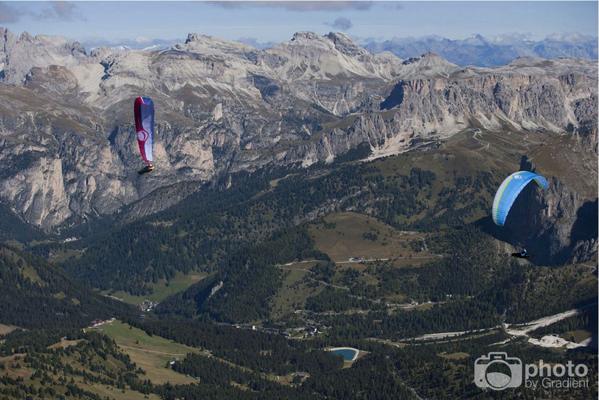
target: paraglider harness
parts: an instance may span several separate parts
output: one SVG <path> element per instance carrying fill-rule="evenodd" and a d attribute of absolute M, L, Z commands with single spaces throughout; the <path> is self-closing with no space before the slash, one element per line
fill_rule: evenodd
<path fill-rule="evenodd" d="M 150 163 L 143 168 L 138 171 L 138 174 L 142 175 L 143 174 L 148 173 L 154 170 L 154 168 L 153 164 Z"/>
<path fill-rule="evenodd" d="M 510 254 L 513 256 L 513 257 L 526 259 L 529 258 L 529 255 L 526 249 L 523 249 L 519 252 Z"/>

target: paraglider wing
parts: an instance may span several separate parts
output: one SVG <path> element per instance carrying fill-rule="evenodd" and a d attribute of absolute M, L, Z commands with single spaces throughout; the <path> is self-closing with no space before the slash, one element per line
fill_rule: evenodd
<path fill-rule="evenodd" d="M 137 97 L 134 104 L 135 126 L 136 124 L 137 139 L 141 156 L 146 165 L 151 166 L 153 161 L 154 112 L 154 105 L 152 100 L 148 97 Z"/>
<path fill-rule="evenodd" d="M 498 189 L 493 201 L 492 216 L 494 223 L 500 226 L 504 225 L 509 212 L 513 204 L 523 189 L 533 180 L 543 189 L 547 189 L 548 183 L 544 177 L 533 172 L 527 171 L 518 171 L 507 177 L 502 183 Z"/>

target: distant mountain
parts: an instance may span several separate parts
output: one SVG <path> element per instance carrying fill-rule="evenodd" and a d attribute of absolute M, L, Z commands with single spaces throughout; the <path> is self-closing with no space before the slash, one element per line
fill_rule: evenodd
<path fill-rule="evenodd" d="M 434 52 L 453 63 L 464 66 L 470 65 L 481 66 L 499 66 L 507 64 L 519 57 L 537 57 L 549 59 L 564 58 L 576 58 L 596 60 L 598 56 L 597 43 L 597 37 L 574 35 L 551 36 L 541 40 L 531 40 L 518 35 L 504 35 L 492 39 L 486 38 L 481 35 L 476 35 L 462 40 L 454 40 L 437 36 L 432 36 L 416 38 L 396 38 L 384 41 L 370 40 L 365 40 L 362 44 L 369 50 L 376 53 L 384 51 L 388 51 L 402 58 L 414 57 L 426 52 Z"/>
<path fill-rule="evenodd" d="M 251 46 L 258 49 L 265 49 L 273 47 L 278 43 L 272 41 L 262 42 L 256 39 L 257 38 L 247 37 L 244 37 L 237 39 L 238 42 Z"/>
<path fill-rule="evenodd" d="M 104 47 L 113 48 L 121 48 L 143 50 L 156 50 L 168 48 L 177 43 L 182 41 L 182 39 L 152 39 L 140 38 L 136 40 L 124 39 L 126 40 L 87 40 L 82 42 L 86 49 L 92 49 Z"/>

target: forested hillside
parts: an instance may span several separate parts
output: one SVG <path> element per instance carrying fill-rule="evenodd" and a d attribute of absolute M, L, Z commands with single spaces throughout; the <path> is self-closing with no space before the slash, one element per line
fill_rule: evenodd
<path fill-rule="evenodd" d="M 541 238 L 571 258 L 554 266 L 542 265 L 547 256 L 534 247 L 528 261 L 510 257 L 520 243 L 509 238 L 509 232 L 490 225 L 489 211 L 493 195 L 503 176 L 528 160 L 510 144 L 480 145 L 480 133 L 465 132 L 461 137 L 414 152 L 367 162 L 368 152 L 353 151 L 332 164 L 318 163 L 308 168 L 272 167 L 237 174 L 193 193 L 166 210 L 137 219 L 132 217 L 135 205 L 114 217 L 96 219 L 66 230 L 60 237 L 27 230 L 25 225 L 5 231 L 14 247 L 2 246 L 2 282 L 6 282 L 0 325 L 4 333 L 0 365 L 4 365 L 2 394 L 16 399 L 24 393 L 41 399 L 49 393 L 83 399 L 111 398 L 268 399 L 374 399 L 453 398 L 467 394 L 473 398 L 485 397 L 471 382 L 473 360 L 496 348 L 534 360 L 572 358 L 586 364 L 595 378 L 597 358 L 591 353 L 598 331 L 589 323 L 588 308 L 597 303 L 597 278 L 587 230 L 576 230 L 575 242 L 567 242 L 556 226 L 579 226 L 581 218 L 563 211 L 566 204 L 583 204 L 589 198 L 570 194 L 568 175 L 557 174 L 551 199 L 557 199 L 560 212 L 543 221 Z M 562 349 L 547 350 L 527 341 L 546 337 L 562 340 L 577 351 Z M 349 362 L 324 350 L 347 345 L 358 349 L 358 359 Z M 542 394 L 556 398 L 583 398 L 597 389 L 595 385 L 582 392 L 547 391 Z M 549 318 L 549 325 L 518 335 L 519 324 Z M 526 207 L 551 207 L 536 200 L 539 193 L 531 191 Z M 86 332 L 80 331 L 94 320 L 117 319 Z M 551 164 L 537 156 L 538 167 L 555 172 Z M 72 357 L 81 359 L 80 372 L 68 366 Z M 490 133 L 482 138 L 499 143 L 499 138 Z M 487 159 L 486 150 L 502 157 Z M 518 398 L 514 391 L 505 398 Z"/>
<path fill-rule="evenodd" d="M 405 175 L 385 176 L 375 167 L 368 165 L 350 164 L 338 166 L 333 172 L 316 168 L 310 171 L 285 171 L 288 175 L 282 177 L 264 172 L 239 177 L 241 188 L 227 191 L 211 190 L 195 195 L 171 209 L 146 219 L 113 230 L 103 238 L 92 243 L 82 256 L 64 263 L 65 269 L 78 278 L 102 288 L 124 289 L 133 293 L 143 293 L 146 283 L 173 276 L 176 271 L 188 272 L 195 269 L 211 271 L 217 269 L 220 261 L 235 252 L 239 247 L 269 238 L 274 233 L 332 211 L 350 209 L 366 211 L 399 228 L 443 226 L 459 224 L 461 220 L 481 215 L 492 190 L 493 178 L 484 175 L 467 178 L 455 177 L 461 193 L 460 197 L 448 190 L 434 191 L 435 173 L 414 167 Z M 462 197 L 469 191 L 481 198 Z M 420 218 L 412 222 L 410 216 L 421 214 Z M 268 183 L 276 179 L 277 185 L 271 188 Z M 458 209 L 453 207 L 458 202 L 463 205 Z"/>
<path fill-rule="evenodd" d="M 28 329 L 40 329 L 61 330 L 79 329 L 90 324 L 92 320 L 107 319 L 111 317 L 133 315 L 134 310 L 130 307 L 119 302 L 96 294 L 90 290 L 72 282 L 60 267 L 52 265 L 41 259 L 7 246 L 0 246 L 0 323 L 12 325 Z"/>

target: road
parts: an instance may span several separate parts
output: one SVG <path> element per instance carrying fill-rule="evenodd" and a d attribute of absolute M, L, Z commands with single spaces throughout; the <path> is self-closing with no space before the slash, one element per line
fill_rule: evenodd
<path fill-rule="evenodd" d="M 570 348 L 577 347 L 581 347 L 590 344 L 590 342 L 580 344 L 563 340 L 561 344 L 549 345 L 541 340 L 534 339 L 529 337 L 529 333 L 540 328 L 552 325 L 562 320 L 578 315 L 585 309 L 593 306 L 596 303 L 590 303 L 579 308 L 569 310 L 556 314 L 537 319 L 523 324 L 504 324 L 504 331 L 511 337 L 503 341 L 492 344 L 495 345 L 502 345 L 516 338 L 528 338 L 528 342 L 531 344 L 543 347 L 553 347 L 570 346 Z"/>
<path fill-rule="evenodd" d="M 539 328 L 548 326 L 567 318 L 580 314 L 580 313 L 584 307 L 579 309 L 573 309 L 566 311 L 553 315 L 545 317 L 532 321 L 525 324 L 506 324 L 504 325 L 506 333 L 511 336 L 528 336 L 528 332 L 529 333 Z"/>
<path fill-rule="evenodd" d="M 392 346 L 399 347 L 407 345 L 411 342 L 437 342 L 441 340 L 456 338 L 467 334 L 478 333 L 484 333 L 499 329 L 504 329 L 505 333 L 511 337 L 501 342 L 494 343 L 491 345 L 499 345 L 507 343 L 515 338 L 528 337 L 528 333 L 540 328 L 552 325 L 560 321 L 579 314 L 583 310 L 594 305 L 594 302 L 575 309 L 573 309 L 552 315 L 544 317 L 522 324 L 505 324 L 476 330 L 464 331 L 442 332 L 425 334 L 415 337 L 407 338 L 395 341 L 373 338 L 370 340 L 375 340 Z M 535 344 L 534 340 L 531 344 Z"/>
<path fill-rule="evenodd" d="M 495 329 L 499 328 L 501 326 L 496 326 L 494 327 L 481 329 L 477 330 L 463 331 L 448 332 L 425 334 L 420 336 L 407 339 L 405 340 L 412 341 L 423 341 L 436 340 L 434 341 L 440 340 L 462 336 L 467 334 L 476 333 L 481 333 L 489 331 Z"/>

